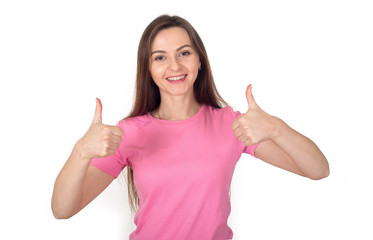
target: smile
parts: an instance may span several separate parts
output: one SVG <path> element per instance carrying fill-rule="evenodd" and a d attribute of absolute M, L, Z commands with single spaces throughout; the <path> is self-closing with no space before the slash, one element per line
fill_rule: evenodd
<path fill-rule="evenodd" d="M 186 78 L 187 74 L 183 74 L 185 75 L 174 76 L 176 77 L 170 77 L 166 78 L 167 80 L 172 81 L 178 81 Z"/>

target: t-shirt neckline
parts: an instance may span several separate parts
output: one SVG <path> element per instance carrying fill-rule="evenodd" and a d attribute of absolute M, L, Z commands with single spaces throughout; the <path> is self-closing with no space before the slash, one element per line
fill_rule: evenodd
<path fill-rule="evenodd" d="M 192 121 L 197 118 L 205 111 L 206 105 L 204 104 L 202 104 L 199 110 L 196 114 L 189 118 L 182 120 L 165 120 L 159 119 L 153 116 L 152 116 L 150 112 L 147 113 L 148 118 L 152 120 L 153 121 L 164 124 L 179 124 L 186 123 Z"/>

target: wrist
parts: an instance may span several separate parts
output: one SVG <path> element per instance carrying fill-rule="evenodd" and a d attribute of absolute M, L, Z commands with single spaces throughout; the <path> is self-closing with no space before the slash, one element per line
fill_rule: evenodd
<path fill-rule="evenodd" d="M 73 153 L 80 159 L 82 159 L 89 162 L 92 160 L 92 157 L 87 154 L 87 151 L 85 151 L 84 142 L 84 140 L 83 139 L 79 139 L 75 145 L 73 149 Z"/>
<path fill-rule="evenodd" d="M 287 125 L 286 124 L 284 121 L 277 117 L 272 116 L 271 119 L 271 121 L 273 125 L 273 129 L 271 139 L 274 140 L 280 137 L 281 137 L 283 130 Z"/>

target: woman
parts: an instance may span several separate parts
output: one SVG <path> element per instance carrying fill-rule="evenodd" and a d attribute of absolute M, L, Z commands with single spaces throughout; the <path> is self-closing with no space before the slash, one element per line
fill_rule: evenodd
<path fill-rule="evenodd" d="M 289 127 L 280 119 L 264 112 L 254 101 L 250 84 L 246 92 L 249 109 L 245 114 L 235 112 L 225 103 L 216 90 L 206 52 L 202 42 L 194 28 L 185 20 L 179 17 L 163 15 L 154 20 L 145 30 L 139 44 L 135 103 L 130 115 L 115 126 L 104 125 L 101 118 L 102 108 L 100 100 L 96 99 L 96 111 L 91 126 L 87 132 L 76 144 L 69 158 L 57 178 L 52 199 L 52 207 L 55 218 L 68 218 L 77 213 L 105 189 L 127 165 L 129 197 L 132 209 L 138 208 L 134 221 L 137 226 L 136 230 L 130 235 L 130 239 L 231 239 L 233 234 L 227 223 L 230 210 L 229 189 L 235 165 L 243 152 L 248 153 L 268 163 L 297 174 L 313 179 L 320 179 L 328 176 L 329 172 L 328 162 L 316 145 L 310 140 Z"/>

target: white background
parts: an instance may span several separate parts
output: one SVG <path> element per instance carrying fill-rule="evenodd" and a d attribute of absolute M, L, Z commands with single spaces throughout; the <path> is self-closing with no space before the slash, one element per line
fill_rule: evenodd
<path fill-rule="evenodd" d="M 202 38 L 207 49 L 218 89 L 227 102 L 243 113 L 247 110 L 245 87 L 252 82 L 256 102 L 267 112 L 281 118 L 292 127 L 315 141 L 329 160 L 331 173 L 327 179 L 313 181 L 273 167 L 247 155 L 243 155 L 237 165 L 232 184 L 232 211 L 228 222 L 234 232 L 234 239 L 373 239 L 372 226 L 373 206 L 373 169 L 371 148 L 373 128 L 371 83 L 373 79 L 373 10 L 371 1 L 337 1 L 325 0 L 303 1 L 230 1 L 228 6 L 226 1 L 84 1 L 80 0 L 50 1 L 0 1 L 0 154 L 1 158 L 0 179 L 1 188 L 0 221 L 0 239 L 126 239 L 135 228 L 129 209 L 126 181 L 116 181 L 85 209 L 69 220 L 55 220 L 50 209 L 50 203 L 55 178 L 67 159 L 75 143 L 87 130 L 93 117 L 96 97 L 100 97 L 103 104 L 103 121 L 107 124 L 115 124 L 129 113 L 133 99 L 137 46 L 143 30 L 156 17 L 164 13 L 179 15 L 191 22 Z"/>

